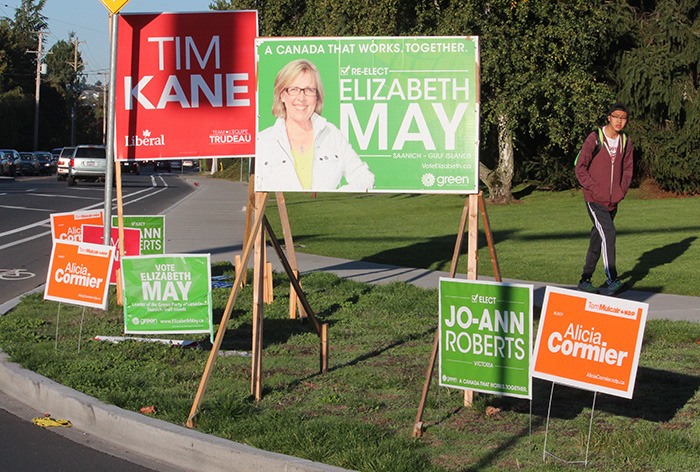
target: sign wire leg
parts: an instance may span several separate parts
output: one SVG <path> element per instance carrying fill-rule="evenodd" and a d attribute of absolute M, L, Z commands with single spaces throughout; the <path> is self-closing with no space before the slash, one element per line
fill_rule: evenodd
<path fill-rule="evenodd" d="M 79 331 L 78 346 L 78 353 L 80 353 L 81 347 L 82 332 L 84 323 L 84 320 L 86 308 L 87 307 L 83 306 Z"/>
<path fill-rule="evenodd" d="M 597 392 L 594 393 L 592 408 L 589 423 L 588 435 L 586 445 L 585 457 L 583 461 L 567 461 L 546 450 L 549 429 L 549 425 L 554 386 L 554 382 L 552 382 L 552 387 L 551 389 L 547 417 L 544 445 L 543 450 L 543 461 L 546 461 L 547 456 L 551 457 L 566 464 L 583 464 L 585 468 L 588 464 L 588 460 L 590 441 L 592 433 L 593 415 L 594 417 L 595 404 L 597 396 Z"/>
<path fill-rule="evenodd" d="M 547 449 L 547 445 L 549 426 L 551 410 L 553 396 L 554 386 L 554 382 L 552 382 L 547 413 L 545 433 L 544 443 L 543 450 L 543 462 L 546 461 L 546 457 L 548 454 Z"/>
<path fill-rule="evenodd" d="M 596 401 L 597 395 L 597 391 L 594 392 L 591 413 L 589 421 L 589 428 L 585 455 L 584 466 L 587 466 L 588 464 L 589 449 L 592 432 L 593 419 Z"/>
<path fill-rule="evenodd" d="M 57 313 L 56 328 L 55 341 L 54 348 L 55 352 L 57 349 L 59 333 L 59 328 L 60 314 L 62 303 L 60 302 L 59 301 Z"/>

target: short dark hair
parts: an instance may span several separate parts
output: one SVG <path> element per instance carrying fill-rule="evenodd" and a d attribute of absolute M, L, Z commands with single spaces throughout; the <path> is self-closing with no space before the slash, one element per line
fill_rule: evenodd
<path fill-rule="evenodd" d="M 627 109 L 625 105 L 624 104 L 620 102 L 615 102 L 611 107 L 608 112 L 608 116 L 612 114 L 615 111 L 619 110 L 624 112 L 627 114 L 629 114 Z"/>

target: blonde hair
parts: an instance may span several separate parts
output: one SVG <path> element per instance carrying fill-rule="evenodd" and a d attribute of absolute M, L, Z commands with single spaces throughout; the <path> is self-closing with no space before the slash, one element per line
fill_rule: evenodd
<path fill-rule="evenodd" d="M 272 111 L 273 115 L 279 118 L 286 118 L 286 109 L 284 104 L 281 99 L 281 95 L 294 81 L 300 75 L 306 72 L 312 74 L 316 84 L 317 94 L 317 99 L 315 112 L 320 115 L 322 110 L 324 98 L 324 93 L 319 70 L 314 64 L 307 60 L 303 59 L 291 61 L 279 71 L 274 83 L 274 97 Z"/>

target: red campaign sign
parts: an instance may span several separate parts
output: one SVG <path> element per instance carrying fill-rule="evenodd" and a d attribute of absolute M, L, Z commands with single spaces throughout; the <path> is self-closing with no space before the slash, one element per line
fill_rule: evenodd
<path fill-rule="evenodd" d="M 135 256 L 140 255 L 141 237 L 141 229 L 124 228 L 124 256 Z M 119 245 L 119 228 L 115 227 L 111 227 L 111 240 L 110 244 L 115 248 L 113 265 L 109 283 L 116 284 L 116 271 L 121 269 Z M 104 232 L 104 227 L 95 225 L 82 225 L 83 242 L 102 244 Z"/>
<path fill-rule="evenodd" d="M 173 159 L 216 157 L 254 156 L 256 136 L 256 84 L 255 39 L 257 35 L 257 11 L 226 11 L 225 12 L 126 14 L 120 16 L 118 27 L 115 109 L 116 160 Z"/>

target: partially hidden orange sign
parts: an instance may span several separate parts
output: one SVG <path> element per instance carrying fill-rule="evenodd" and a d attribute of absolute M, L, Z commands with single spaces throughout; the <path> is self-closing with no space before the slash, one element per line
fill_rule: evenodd
<path fill-rule="evenodd" d="M 87 224 L 98 225 L 102 226 L 104 224 L 103 219 L 104 210 L 96 210 L 50 214 L 52 236 L 53 240 L 73 241 L 79 242 L 82 241 L 82 225 Z"/>
<path fill-rule="evenodd" d="M 632 398 L 644 330 L 649 304 L 639 302 L 547 286 L 545 295 L 535 348 L 532 376 L 583 389 L 595 391 L 628 398 Z"/>
<path fill-rule="evenodd" d="M 45 288 L 44 299 L 97 308 L 106 309 L 108 300 L 107 294 L 114 253 L 114 247 L 88 243 L 54 240 Z"/>

